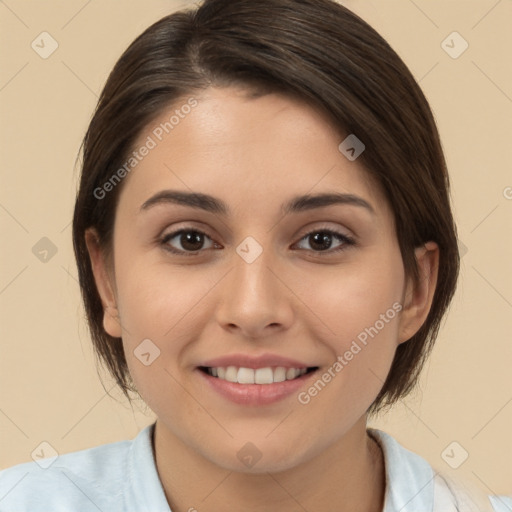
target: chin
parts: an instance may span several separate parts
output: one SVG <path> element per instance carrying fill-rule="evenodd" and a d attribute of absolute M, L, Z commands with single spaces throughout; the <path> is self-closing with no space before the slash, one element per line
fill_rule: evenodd
<path fill-rule="evenodd" d="M 267 442 L 263 439 L 260 443 L 248 441 L 244 442 L 235 442 L 233 448 L 229 448 L 216 453 L 208 453 L 208 450 L 203 451 L 203 456 L 211 461 L 215 465 L 227 470 L 239 473 L 250 474 L 254 474 L 277 473 L 291 469 L 299 465 L 307 459 L 306 455 L 298 452 L 293 446 L 286 447 L 280 442 L 277 447 Z"/>

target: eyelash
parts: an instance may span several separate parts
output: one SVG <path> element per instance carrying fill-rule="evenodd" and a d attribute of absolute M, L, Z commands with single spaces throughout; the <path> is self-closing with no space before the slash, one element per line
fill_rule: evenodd
<path fill-rule="evenodd" d="M 306 233 L 299 241 L 299 243 L 313 234 L 322 233 L 326 233 L 338 239 L 343 244 L 334 249 L 329 249 L 321 251 L 308 250 L 321 257 L 346 250 L 348 247 L 357 245 L 356 244 L 355 240 L 351 237 L 328 228 L 319 228 Z M 161 238 L 160 243 L 164 248 L 166 250 L 174 254 L 189 256 L 194 256 L 205 250 L 203 249 L 196 251 L 185 251 L 176 249 L 167 244 L 167 243 L 178 235 L 185 233 L 195 233 L 203 235 L 213 241 L 207 234 L 200 230 L 195 228 L 181 228 L 181 229 L 165 235 Z"/>

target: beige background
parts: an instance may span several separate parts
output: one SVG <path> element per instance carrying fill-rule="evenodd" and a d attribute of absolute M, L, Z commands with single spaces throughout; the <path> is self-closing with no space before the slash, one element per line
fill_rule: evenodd
<path fill-rule="evenodd" d="M 129 42 L 153 21 L 188 4 L 169 1 L 34 1 L 8 0 L 0 2 L 1 44 L 0 87 L 1 120 L 0 133 L 1 176 L 0 205 L 1 247 L 0 296 L 0 468 L 31 460 L 31 453 L 44 439 L 61 454 L 132 437 L 155 418 L 140 402 L 129 407 L 108 377 L 100 384 L 81 307 L 72 247 L 70 226 L 78 168 L 74 166 L 78 148 L 100 91 L 113 64 Z M 433 355 L 425 369 L 420 390 L 374 423 L 441 470 L 473 480 L 490 493 L 512 493 L 512 384 L 510 335 L 512 326 L 512 172 L 512 77 L 510 58 L 512 47 L 512 0 L 410 0 L 388 1 L 348 0 L 344 3 L 364 18 L 388 40 L 417 77 L 435 112 L 451 173 L 454 207 L 464 253 L 460 286 Z M 48 59 L 42 59 L 30 46 L 42 31 L 48 31 L 60 46 Z M 457 30 L 470 46 L 455 60 L 443 50 L 442 41 Z M 51 240 L 58 252 L 43 262 L 31 250 L 43 236 Z M 466 449 L 470 457 L 454 471 L 440 455 L 453 440 L 461 445 L 448 452 L 456 462 Z"/>

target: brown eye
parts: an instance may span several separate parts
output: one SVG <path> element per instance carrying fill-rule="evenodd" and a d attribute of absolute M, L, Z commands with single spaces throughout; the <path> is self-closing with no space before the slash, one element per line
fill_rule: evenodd
<path fill-rule="evenodd" d="M 313 252 L 327 252 L 331 253 L 343 250 L 348 246 L 353 245 L 355 243 L 353 239 L 341 233 L 327 229 L 322 229 L 318 230 L 312 231 L 304 236 L 301 241 L 307 241 L 309 244 Z M 330 250 L 333 244 L 333 239 L 337 239 L 339 243 L 334 249 Z"/>
<path fill-rule="evenodd" d="M 204 233 L 196 230 L 188 229 L 182 229 L 175 232 L 165 235 L 161 242 L 166 248 L 172 252 L 183 254 L 189 252 L 197 252 L 204 248 L 205 240 L 212 240 Z"/>

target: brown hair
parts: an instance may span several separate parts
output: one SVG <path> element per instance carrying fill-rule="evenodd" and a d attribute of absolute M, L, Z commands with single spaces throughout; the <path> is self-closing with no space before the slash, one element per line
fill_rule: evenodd
<path fill-rule="evenodd" d="M 103 329 L 103 307 L 95 283 L 85 241 L 85 229 L 95 226 L 104 254 L 111 255 L 113 227 L 121 183 L 101 199 L 94 194 L 124 162 L 137 137 L 150 122 L 178 99 L 213 86 L 239 85 L 260 95 L 276 91 L 299 97 L 325 112 L 347 134 L 354 133 L 367 146 L 358 160 L 384 192 L 394 213 L 396 231 L 406 274 L 418 279 L 414 249 L 432 239 L 440 248 L 438 279 L 431 309 L 425 323 L 411 339 L 398 346 L 389 374 L 369 412 L 374 412 L 406 395 L 415 385 L 424 362 L 434 343 L 443 316 L 454 294 L 459 268 L 459 258 L 456 231 L 450 207 L 448 174 L 436 124 L 426 98 L 406 65 L 382 37 L 363 20 L 343 6 L 330 0 L 205 0 L 198 8 L 176 12 L 157 21 L 134 40 L 119 59 L 106 82 L 83 142 L 83 166 L 73 219 L 73 240 L 80 285 L 96 355 L 103 361 L 128 399 L 128 390 L 134 390 L 120 339 L 111 337 Z"/>

